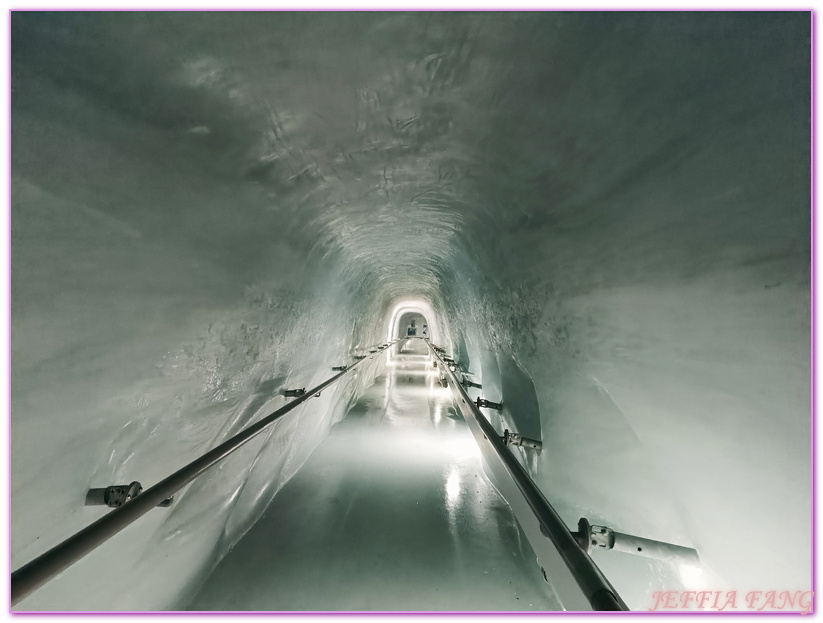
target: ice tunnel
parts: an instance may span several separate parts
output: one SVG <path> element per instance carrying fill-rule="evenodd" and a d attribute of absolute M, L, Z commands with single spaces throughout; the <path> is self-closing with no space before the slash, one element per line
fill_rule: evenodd
<path fill-rule="evenodd" d="M 809 610 L 812 586 L 811 211 L 811 14 L 807 12 L 448 13 L 356 12 L 12 12 L 11 25 L 10 571 L 19 570 L 94 523 L 148 499 L 149 488 L 298 399 L 288 413 L 176 492 L 169 506 L 153 508 L 12 605 L 18 611 L 486 611 L 583 609 L 555 556 L 571 556 L 599 572 L 631 610 Z M 89 503 L 92 490 L 139 481 L 145 491 L 116 509 Z M 699 563 L 636 553 L 643 548 L 625 534 L 698 551 Z M 532 521 L 522 485 L 551 505 L 564 537 Z M 595 529 L 572 542 L 580 518 L 612 530 L 613 549 L 585 544 L 609 534 Z"/>

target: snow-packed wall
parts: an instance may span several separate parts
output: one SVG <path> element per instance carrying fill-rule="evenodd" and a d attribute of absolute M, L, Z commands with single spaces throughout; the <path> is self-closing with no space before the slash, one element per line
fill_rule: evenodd
<path fill-rule="evenodd" d="M 15 569 L 106 512 L 83 504 L 86 489 L 137 480 L 148 486 L 284 402 L 282 389 L 313 386 L 353 354 L 394 334 L 400 314 L 422 313 L 440 341 L 482 381 L 486 398 L 503 401 L 506 425 L 544 440 L 541 457 L 522 455 L 539 485 L 572 527 L 580 516 L 621 531 L 698 548 L 704 564 L 703 574 L 613 552 L 594 558 L 632 608 L 652 607 L 654 590 L 706 588 L 745 591 L 809 590 L 811 579 L 810 268 L 810 15 L 806 13 L 117 13 L 13 13 L 11 61 L 11 559 Z M 157 509 L 20 604 L 23 609 L 163 609 L 183 604 L 380 369 L 377 362 L 314 401 L 190 486 L 169 509 Z"/>

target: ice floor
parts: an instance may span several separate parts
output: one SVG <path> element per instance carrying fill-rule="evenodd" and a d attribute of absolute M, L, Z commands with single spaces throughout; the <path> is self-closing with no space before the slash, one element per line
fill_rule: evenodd
<path fill-rule="evenodd" d="M 449 390 L 441 387 L 434 370 L 427 366 L 425 354 L 409 344 L 387 364 L 386 371 L 362 397 L 276 497 L 262 517 L 222 560 L 187 608 L 195 610 L 555 610 L 559 608 L 508 505 L 485 477 L 479 452 L 465 422 L 453 407 Z"/>

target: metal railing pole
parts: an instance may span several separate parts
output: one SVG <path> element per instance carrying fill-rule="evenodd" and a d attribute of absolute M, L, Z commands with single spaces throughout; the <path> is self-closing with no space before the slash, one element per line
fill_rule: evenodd
<path fill-rule="evenodd" d="M 239 433 L 199 458 L 195 460 L 123 505 L 109 513 L 12 573 L 11 578 L 11 605 L 13 606 L 58 574 L 174 494 L 204 472 L 262 432 L 280 418 L 334 383 L 367 359 L 361 359 L 329 379 Z M 368 354 L 368 358 L 384 351 Z"/>
<path fill-rule="evenodd" d="M 466 407 L 475 419 L 486 437 L 504 464 L 508 473 L 525 499 L 540 525 L 541 531 L 552 543 L 594 610 L 630 610 L 588 554 L 580 547 L 569 529 L 505 444 L 489 421 L 484 416 L 473 402 L 463 387 L 430 342 L 425 341 L 432 355 L 437 358 L 442 370 L 449 376 L 452 389 L 458 393 L 463 403 L 458 407 L 461 411 Z"/>

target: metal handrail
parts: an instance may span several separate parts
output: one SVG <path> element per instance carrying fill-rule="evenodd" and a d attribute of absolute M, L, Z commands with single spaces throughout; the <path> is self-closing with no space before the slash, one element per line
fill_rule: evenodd
<path fill-rule="evenodd" d="M 503 463 L 509 475 L 521 493 L 539 523 L 541 532 L 550 540 L 574 578 L 593 610 L 630 610 L 586 551 L 582 549 L 564 522 L 505 444 L 490 422 L 486 419 L 473 402 L 453 372 L 431 343 L 425 340 L 432 354 L 440 363 L 441 368 L 450 379 L 451 386 L 459 395 L 463 402 L 457 406 L 462 411 L 465 407 L 471 414 Z"/>
<path fill-rule="evenodd" d="M 15 571 L 11 575 L 11 605 L 13 606 L 61 572 L 191 482 L 197 477 L 259 434 L 283 416 L 330 386 L 365 360 L 383 351 L 382 347 L 350 365 L 334 376 L 244 430 L 101 518 Z M 399 339 L 387 344 L 393 346 Z"/>

